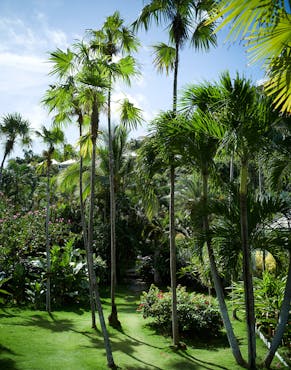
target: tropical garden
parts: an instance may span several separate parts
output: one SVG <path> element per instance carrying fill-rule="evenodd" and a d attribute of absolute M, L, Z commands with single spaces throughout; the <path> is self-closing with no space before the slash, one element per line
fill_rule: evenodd
<path fill-rule="evenodd" d="M 289 368 L 291 361 L 290 301 L 291 297 L 290 204 L 290 50 L 290 4 L 286 1 L 259 1 L 151 0 L 146 3 L 133 24 L 127 26 L 118 11 L 106 18 L 101 29 L 86 31 L 83 39 L 77 41 L 67 49 L 50 51 L 49 60 L 54 81 L 43 94 L 42 103 L 53 117 L 51 126 L 43 126 L 35 134 L 46 148 L 40 156 L 29 148 L 32 134 L 29 122 L 19 113 L 9 113 L 0 119 L 0 136 L 4 150 L 0 170 L 0 316 L 0 364 L 2 369 L 103 369 L 107 368 L 140 369 L 192 369 Z M 233 28 L 228 37 L 244 40 L 254 62 L 263 61 L 267 79 L 259 86 L 238 72 L 235 76 L 223 71 L 218 80 L 179 86 L 179 69 L 183 48 L 206 51 L 217 44 L 216 32 L 230 22 Z M 113 91 L 120 81 L 129 84 L 140 73 L 138 61 L 138 30 L 148 30 L 153 23 L 167 31 L 169 42 L 153 45 L 153 62 L 157 70 L 173 81 L 172 98 L 166 111 L 162 111 L 150 122 L 145 122 L 143 112 L 127 98 L 118 102 L 118 124 L 113 123 Z M 78 127 L 79 139 L 75 146 L 66 142 L 65 133 L 70 124 Z M 134 140 L 129 132 L 141 124 L 148 124 L 149 135 Z M 12 158 L 15 145 L 22 142 L 23 157 Z M 106 121 L 106 130 L 99 128 Z"/>

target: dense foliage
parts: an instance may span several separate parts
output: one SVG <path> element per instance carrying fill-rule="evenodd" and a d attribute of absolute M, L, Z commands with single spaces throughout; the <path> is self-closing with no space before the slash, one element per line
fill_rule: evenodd
<path fill-rule="evenodd" d="M 4 116 L 0 124 L 0 133 L 5 149 L 0 168 L 0 270 L 1 302 L 12 304 L 28 304 L 51 311 L 50 300 L 53 308 L 70 304 L 91 304 L 93 328 L 96 305 L 100 318 L 103 314 L 98 285 L 111 290 L 112 312 L 117 313 L 114 295 L 115 284 L 124 282 L 129 269 L 149 284 L 154 283 L 142 296 L 139 308 L 145 318 L 150 317 L 161 331 L 169 333 L 173 322 L 173 345 L 178 345 L 178 328 L 183 335 L 218 336 L 223 324 L 238 364 L 255 368 L 256 356 L 255 325 L 259 326 L 273 343 L 264 364 L 269 366 L 280 343 L 290 346 L 290 312 L 291 285 L 290 224 L 290 115 L 288 111 L 288 97 L 282 96 L 276 106 L 264 90 L 238 74 L 234 77 L 225 71 L 217 81 L 190 85 L 177 94 L 179 54 L 188 37 L 193 15 L 197 17 L 198 32 L 194 32 L 192 42 L 195 47 L 206 49 L 217 42 L 204 16 L 213 5 L 213 1 L 160 1 L 152 0 L 143 10 L 134 25 L 135 30 L 142 26 L 147 29 L 151 20 L 169 22 L 171 45 L 161 44 L 155 47 L 157 70 L 174 71 L 174 80 L 172 109 L 157 115 L 151 124 L 150 136 L 129 141 L 127 127 L 134 127 L 142 121 L 141 111 L 126 98 L 121 106 L 119 125 L 111 128 L 111 89 L 118 78 L 128 81 L 137 73 L 136 61 L 128 52 L 137 50 L 138 43 L 132 29 L 123 28 L 123 21 L 117 12 L 109 18 L 101 30 L 91 30 L 83 41 L 77 42 L 65 51 L 59 49 L 50 53 L 51 72 L 56 78 L 56 84 L 50 86 L 42 101 L 55 115 L 53 128 L 43 127 L 37 134 L 47 146 L 41 157 L 27 150 L 23 159 L 12 159 L 4 166 L 18 139 L 22 139 L 23 144 L 30 144 L 29 123 L 18 114 Z M 229 316 L 225 299 L 226 287 L 232 285 L 236 303 L 245 307 L 248 335 L 249 365 L 242 358 Z M 78 152 L 66 144 L 60 124 L 76 121 L 80 134 Z M 109 133 L 101 132 L 99 126 L 103 111 L 107 111 Z M 208 295 L 187 292 L 186 287 L 179 286 L 176 292 L 176 275 L 184 285 Z M 110 348 L 104 320 L 100 319 L 108 355 Z M 126 55 L 115 61 L 114 55 L 118 55 L 121 47 Z M 163 292 L 157 287 L 171 284 L 171 290 Z M 276 22 L 286 13 L 279 11 L 275 18 Z M 271 268 L 266 256 L 272 259 Z M 107 360 L 114 367 L 112 357 Z M 238 17 L 240 27 L 243 18 Z"/>
<path fill-rule="evenodd" d="M 181 333 L 188 336 L 211 337 L 218 336 L 222 328 L 222 322 L 217 303 L 214 298 L 205 295 L 194 293 L 188 293 L 185 287 L 179 286 L 177 288 L 177 310 L 179 322 L 179 328 Z M 159 331 L 170 334 L 171 330 L 171 291 L 165 292 L 162 291 L 152 283 L 148 292 L 143 292 L 141 298 L 141 302 L 138 309 L 142 314 L 144 318 L 153 318 L 153 324 Z"/>

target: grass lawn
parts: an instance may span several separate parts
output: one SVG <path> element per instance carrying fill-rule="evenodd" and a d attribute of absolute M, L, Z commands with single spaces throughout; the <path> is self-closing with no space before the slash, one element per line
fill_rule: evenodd
<path fill-rule="evenodd" d="M 50 316 L 45 312 L 14 308 L 0 308 L 0 369 L 5 370 L 13 369 L 24 370 L 79 370 L 94 369 L 98 370 L 107 369 L 105 352 L 100 331 L 91 329 L 90 312 L 80 309 L 72 309 L 56 311 Z M 110 335 L 115 363 L 122 369 L 133 370 L 143 370 L 147 369 L 168 370 L 229 369 L 233 370 L 241 369 L 234 361 L 225 339 L 217 341 L 203 342 L 199 341 L 187 342 L 187 350 L 175 352 L 169 348 L 171 340 L 155 333 L 151 328 L 146 325 L 147 321 L 136 311 L 139 297 L 130 292 L 124 292 L 117 293 L 117 303 L 123 331 L 119 331 L 109 328 Z M 245 357 L 246 351 L 245 327 L 243 323 L 235 322 L 235 329 Z M 266 351 L 264 346 L 258 339 L 258 358 L 262 359 Z M 109 313 L 109 299 L 105 298 L 103 302 L 106 319 Z M 277 361 L 273 360 L 273 368 L 277 368 Z"/>

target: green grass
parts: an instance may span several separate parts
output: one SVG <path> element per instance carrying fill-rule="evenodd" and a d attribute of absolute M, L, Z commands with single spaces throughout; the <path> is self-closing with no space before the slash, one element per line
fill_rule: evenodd
<path fill-rule="evenodd" d="M 11 369 L 26 370 L 67 370 L 106 369 L 106 356 L 100 331 L 91 329 L 90 312 L 80 309 L 56 311 L 50 316 L 45 312 L 14 308 L 1 308 L 0 313 L 0 369 L 7 370 Z M 138 298 L 132 293 L 120 292 L 117 296 L 117 302 L 119 313 L 119 318 L 122 324 L 122 332 L 109 328 L 109 332 L 115 361 L 120 369 L 133 370 L 143 370 L 147 369 L 168 370 L 228 369 L 235 370 L 240 368 L 234 361 L 225 339 L 207 342 L 197 341 L 187 342 L 187 351 L 174 351 L 170 349 L 171 339 L 159 335 L 149 327 L 147 323 L 137 311 Z M 245 357 L 246 354 L 245 324 L 236 322 L 235 328 Z M 262 359 L 266 351 L 262 343 L 258 340 L 258 358 Z M 109 312 L 109 300 L 105 298 L 103 301 L 106 319 Z M 276 360 L 273 367 L 276 368 Z"/>

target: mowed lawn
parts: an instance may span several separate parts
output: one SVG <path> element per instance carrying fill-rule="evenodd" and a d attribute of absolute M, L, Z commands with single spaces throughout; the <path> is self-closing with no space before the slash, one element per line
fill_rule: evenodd
<path fill-rule="evenodd" d="M 23 370 L 66 370 L 107 369 L 106 362 L 106 357 L 99 325 L 97 331 L 92 329 L 90 312 L 80 309 L 71 309 L 53 312 L 51 316 L 45 312 L 26 309 L 10 308 L 0 308 L 0 370 L 14 369 Z M 135 370 L 155 369 L 166 370 L 177 369 L 182 370 L 195 369 L 241 369 L 235 363 L 225 338 L 221 340 L 187 342 L 187 350 L 174 351 L 170 348 L 171 339 L 157 334 L 147 325 L 147 321 L 136 311 L 138 304 L 138 296 L 131 292 L 127 292 L 117 293 L 117 301 L 119 312 L 119 318 L 122 323 L 122 331 L 118 331 L 109 327 L 109 331 L 115 362 L 120 369 Z M 244 355 L 246 354 L 246 344 L 244 324 L 235 321 L 235 327 Z M 266 350 L 263 344 L 258 340 L 258 348 L 259 358 L 263 358 Z M 110 309 L 109 299 L 105 298 L 103 302 L 106 320 Z M 277 368 L 278 362 L 274 360 L 272 368 Z"/>

